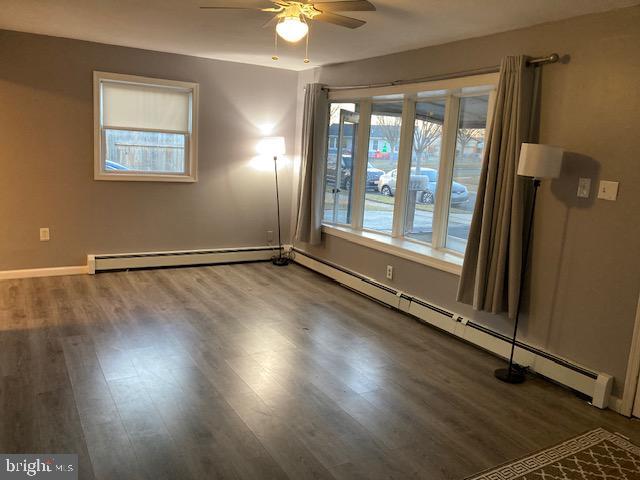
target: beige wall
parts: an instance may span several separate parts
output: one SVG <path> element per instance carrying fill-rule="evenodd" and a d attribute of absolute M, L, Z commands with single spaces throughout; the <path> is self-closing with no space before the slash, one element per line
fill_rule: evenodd
<path fill-rule="evenodd" d="M 555 52 L 571 56 L 567 63 L 547 66 L 543 70 L 540 142 L 561 146 L 570 152 L 562 178 L 543 186 L 536 216 L 530 311 L 521 331 L 522 338 L 553 353 L 615 376 L 614 394 L 621 396 L 640 285 L 640 28 L 640 6 L 602 14 L 592 15 L 526 29 L 324 68 L 319 71 L 319 81 L 332 85 L 365 84 L 435 75 L 496 65 L 504 55 L 523 54 L 542 56 Z M 387 263 L 395 266 L 392 285 L 471 317 L 506 334 L 512 328 L 504 317 L 476 313 L 455 301 L 456 276 L 403 260 L 335 238 L 326 238 L 323 247 L 308 249 L 314 254 L 387 283 L 384 273 Z M 594 200 L 579 200 L 575 195 L 579 176 L 592 177 L 595 187 L 600 179 L 621 181 L 618 202 Z"/>
<path fill-rule="evenodd" d="M 0 270 L 86 264 L 86 254 L 266 245 L 266 230 L 276 230 L 273 173 L 257 171 L 248 166 L 261 132 L 258 126 L 268 123 L 276 124 L 274 134 L 285 135 L 291 152 L 294 143 L 297 73 L 281 70 L 6 31 L 0 31 Z M 192 184 L 93 181 L 93 127 L 92 70 L 97 70 L 197 82 L 200 86 L 199 182 Z M 289 163 L 282 176 L 284 211 L 288 212 L 290 204 L 291 167 Z M 51 227 L 51 242 L 39 242 L 38 227 Z M 283 221 L 287 232 L 290 217 L 284 214 Z"/>

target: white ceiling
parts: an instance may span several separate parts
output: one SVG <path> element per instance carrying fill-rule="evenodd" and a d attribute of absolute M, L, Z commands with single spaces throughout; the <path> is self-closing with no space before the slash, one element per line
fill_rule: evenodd
<path fill-rule="evenodd" d="M 201 11 L 198 6 L 207 4 L 207 0 L 0 0 L 0 28 L 211 58 L 300 70 L 315 66 L 354 60 L 494 33 L 575 16 L 639 4 L 638 0 L 372 0 L 379 10 L 375 12 L 355 12 L 346 14 L 368 21 L 366 25 L 356 31 L 318 22 L 311 26 L 310 66 L 303 63 L 304 51 L 303 41 L 298 46 L 280 45 L 280 62 L 273 62 L 273 28 L 263 29 L 262 25 L 269 19 L 268 14 L 250 11 Z"/>

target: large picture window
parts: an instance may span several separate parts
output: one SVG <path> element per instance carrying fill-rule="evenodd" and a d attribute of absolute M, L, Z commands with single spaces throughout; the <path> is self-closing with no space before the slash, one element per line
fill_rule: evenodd
<path fill-rule="evenodd" d="M 407 245 L 414 251 L 424 244 L 426 252 L 442 252 L 450 257 L 461 256 L 465 250 L 477 193 L 488 122 L 498 75 L 484 75 L 434 83 L 432 90 L 428 84 L 409 86 L 405 92 L 398 86 L 378 89 L 360 90 L 350 99 L 344 90 L 331 97 L 327 166 L 325 184 L 325 226 L 336 226 L 342 230 L 365 236 L 367 240 L 390 238 L 386 243 L 395 247 Z"/>
<path fill-rule="evenodd" d="M 197 177 L 197 112 L 198 84 L 100 72 L 94 72 L 95 112 L 95 179 L 100 180 L 175 181 L 195 181 Z"/>

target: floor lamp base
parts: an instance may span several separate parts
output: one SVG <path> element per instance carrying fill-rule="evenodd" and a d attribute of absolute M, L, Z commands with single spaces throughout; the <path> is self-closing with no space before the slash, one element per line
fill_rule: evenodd
<path fill-rule="evenodd" d="M 276 257 L 272 258 L 272 264 L 276 266 L 286 266 L 290 263 L 290 259 L 286 257 Z"/>
<path fill-rule="evenodd" d="M 504 368 L 498 369 L 494 371 L 494 376 L 500 380 L 506 383 L 515 384 L 519 384 L 525 382 L 525 376 L 524 372 L 519 369 L 512 367 L 512 369 Z"/>

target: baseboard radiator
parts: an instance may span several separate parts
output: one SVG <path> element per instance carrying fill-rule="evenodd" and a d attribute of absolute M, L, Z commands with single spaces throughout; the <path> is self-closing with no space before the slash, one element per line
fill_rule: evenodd
<path fill-rule="evenodd" d="M 419 298 L 394 289 L 365 276 L 313 256 L 295 248 L 295 262 L 330 278 L 344 286 L 392 308 L 408 314 L 430 325 L 503 358 L 509 358 L 511 345 L 508 337 L 485 327 L 469 319 Z M 596 372 L 527 344 L 517 342 L 514 357 L 517 363 L 527 367 L 536 373 L 590 397 L 594 406 L 603 409 L 608 407 L 614 377 L 607 374 Z"/>
<path fill-rule="evenodd" d="M 106 271 L 151 268 L 208 265 L 251 262 L 270 260 L 274 253 L 273 248 L 269 246 L 260 246 L 256 247 L 236 248 L 205 250 L 196 250 L 118 254 L 88 255 L 88 267 L 89 273 L 94 273 Z"/>

